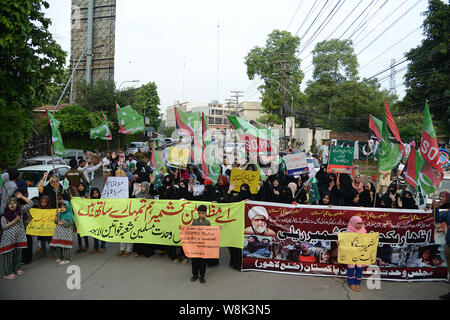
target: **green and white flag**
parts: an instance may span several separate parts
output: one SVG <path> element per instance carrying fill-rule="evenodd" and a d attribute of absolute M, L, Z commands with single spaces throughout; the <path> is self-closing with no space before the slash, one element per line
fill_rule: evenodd
<path fill-rule="evenodd" d="M 49 125 L 50 125 L 52 137 L 52 143 L 54 151 L 54 154 L 61 157 L 65 157 L 66 152 L 63 143 L 61 135 L 59 131 L 60 121 L 58 121 L 47 109 L 47 117 Z"/>
<path fill-rule="evenodd" d="M 311 183 L 311 187 L 309 195 L 309 202 L 312 203 L 316 201 L 320 201 L 320 199 L 321 199 L 319 190 L 317 180 L 314 175 L 309 181 Z"/>
<path fill-rule="evenodd" d="M 402 155 L 401 151 L 398 145 L 395 140 L 389 134 L 389 130 L 388 125 L 386 121 L 386 117 L 384 117 L 381 135 L 380 153 L 379 157 L 378 170 L 381 171 L 388 171 L 394 169 L 397 165 L 401 159 Z"/>
<path fill-rule="evenodd" d="M 111 141 L 112 140 L 112 136 L 108 123 L 107 118 L 102 111 L 103 121 L 103 123 L 99 126 L 90 130 L 90 139 L 94 139 L 98 138 L 102 140 L 107 140 Z"/>
<path fill-rule="evenodd" d="M 119 132 L 125 134 L 130 135 L 138 133 L 145 131 L 144 118 L 134 110 L 131 106 L 127 106 L 122 108 L 117 104 L 116 107 L 116 111 L 118 119 L 118 123 L 120 128 Z"/>

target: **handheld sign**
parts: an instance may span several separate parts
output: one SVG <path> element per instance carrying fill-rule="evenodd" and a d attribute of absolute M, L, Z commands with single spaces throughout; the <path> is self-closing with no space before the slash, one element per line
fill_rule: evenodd
<path fill-rule="evenodd" d="M 179 226 L 180 239 L 182 243 L 183 250 L 185 254 L 188 258 L 204 258 L 219 259 L 220 227 L 216 226 L 183 226 Z"/>
<path fill-rule="evenodd" d="M 375 264 L 379 239 L 379 233 L 364 233 L 342 232 L 338 234 L 339 247 L 338 250 L 338 262 L 344 264 L 368 265 Z"/>
<path fill-rule="evenodd" d="M 331 149 L 328 167 L 327 171 L 330 173 L 344 173 L 351 174 L 352 170 L 354 153 L 354 148 L 340 147 L 333 146 Z"/>
<path fill-rule="evenodd" d="M 169 152 L 168 160 L 168 164 L 170 167 L 181 168 L 186 168 L 187 166 L 188 161 L 189 157 L 189 149 L 186 149 L 178 147 L 170 147 Z"/>
<path fill-rule="evenodd" d="M 232 168 L 232 169 L 230 177 L 230 184 L 233 183 L 234 185 L 234 191 L 235 191 L 239 192 L 242 184 L 248 184 L 250 188 L 250 193 L 254 194 L 258 193 L 258 188 L 260 176 L 260 172 L 256 171 L 248 171 L 235 168 Z"/>
<path fill-rule="evenodd" d="M 125 199 L 129 198 L 129 182 L 127 177 L 108 177 L 107 181 L 104 187 L 102 194 L 102 199 Z"/>
<path fill-rule="evenodd" d="M 26 234 L 34 236 L 53 236 L 56 225 L 54 221 L 55 219 L 56 209 L 41 209 L 31 208 L 30 213 L 33 218 L 28 225 L 26 230 Z"/>
<path fill-rule="evenodd" d="M 291 154 L 283 156 L 283 160 L 284 160 L 288 171 L 288 175 L 293 176 L 298 176 L 302 174 L 309 173 L 308 163 L 307 162 L 306 158 L 306 154 L 302 152 L 302 153 Z"/>

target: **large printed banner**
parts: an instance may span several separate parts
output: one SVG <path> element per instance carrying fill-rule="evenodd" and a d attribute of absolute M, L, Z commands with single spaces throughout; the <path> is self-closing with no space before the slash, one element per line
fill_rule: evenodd
<path fill-rule="evenodd" d="M 211 226 L 220 226 L 220 247 L 243 248 L 243 233 L 244 219 L 243 215 L 244 209 L 244 202 L 223 204 L 207 202 L 201 202 L 182 200 L 125 199 L 93 199 L 73 198 L 71 202 L 73 209 L 78 233 L 82 236 L 90 236 L 108 242 L 143 243 L 177 246 L 181 246 L 179 231 L 179 226 L 190 226 L 194 219 L 198 218 L 197 207 L 203 204 L 207 206 L 207 214 L 206 219 L 210 221 Z"/>
<path fill-rule="evenodd" d="M 253 201 L 246 202 L 243 259 L 243 270 L 250 270 L 313 275 L 346 277 L 347 265 L 338 263 L 338 233 L 345 232 L 351 216 L 359 215 L 363 220 L 367 233 L 379 233 L 375 264 L 364 268 L 363 278 L 367 279 L 376 273 L 383 279 L 402 281 L 427 280 L 445 280 L 447 275 L 446 263 L 444 254 L 445 240 L 440 234 L 436 233 L 434 219 L 432 213 L 418 210 L 395 210 L 391 209 L 313 206 L 288 205 Z"/>

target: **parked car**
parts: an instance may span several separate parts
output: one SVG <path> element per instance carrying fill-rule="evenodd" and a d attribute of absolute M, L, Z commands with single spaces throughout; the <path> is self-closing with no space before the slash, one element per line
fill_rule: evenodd
<path fill-rule="evenodd" d="M 164 144 L 164 148 L 169 147 L 175 145 L 175 143 L 172 138 L 164 138 L 163 143 Z"/>
<path fill-rule="evenodd" d="M 30 166 L 41 165 L 52 165 L 52 157 L 50 156 L 39 156 L 31 158 L 25 159 L 24 159 L 18 164 L 17 168 L 21 168 Z M 62 158 L 54 155 L 54 159 L 55 165 L 62 165 L 66 164 Z"/>
<path fill-rule="evenodd" d="M 69 165 L 69 163 L 71 159 L 75 159 L 78 161 L 79 161 L 84 158 L 83 157 L 84 153 L 83 150 L 79 149 L 66 149 L 66 155 L 63 159 L 66 165 Z"/>
<path fill-rule="evenodd" d="M 316 173 L 320 170 L 320 165 L 317 159 L 316 158 L 308 157 L 306 159 L 308 164 L 313 162 Z"/>
<path fill-rule="evenodd" d="M 43 177 L 45 172 L 49 173 L 49 176 L 53 175 L 53 164 L 48 165 L 37 165 L 25 167 L 18 169 L 21 178 L 25 180 L 27 184 L 28 188 L 28 198 L 37 204 L 39 197 L 39 192 L 37 187 L 39 183 Z M 70 167 L 62 164 L 58 165 L 55 164 L 55 174 L 60 180 L 61 185 L 66 172 L 70 170 Z"/>
<path fill-rule="evenodd" d="M 138 150 L 140 147 L 141 151 L 142 152 L 148 152 L 149 148 L 148 144 L 144 142 L 132 142 L 127 146 L 126 151 L 129 154 L 134 154 L 139 151 Z"/>

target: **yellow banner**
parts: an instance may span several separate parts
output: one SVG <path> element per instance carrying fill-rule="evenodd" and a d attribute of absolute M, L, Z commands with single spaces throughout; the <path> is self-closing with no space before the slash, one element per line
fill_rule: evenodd
<path fill-rule="evenodd" d="M 188 161 L 189 157 L 189 149 L 186 149 L 178 147 L 170 147 L 169 152 L 168 162 L 169 166 L 177 167 L 182 168 L 186 168 L 187 166 Z"/>
<path fill-rule="evenodd" d="M 31 222 L 27 226 L 26 232 L 28 235 L 39 236 L 53 236 L 56 224 L 54 222 L 56 214 L 56 209 L 39 209 L 31 208 L 30 213 L 33 218 Z"/>
<path fill-rule="evenodd" d="M 232 168 L 231 174 L 230 177 L 230 184 L 233 183 L 234 185 L 234 191 L 235 191 L 239 192 L 242 184 L 248 184 L 250 188 L 250 193 L 254 194 L 258 193 L 258 188 L 260 176 L 260 173 L 257 171 L 248 171 L 235 168 Z"/>
<path fill-rule="evenodd" d="M 362 233 L 342 232 L 338 234 L 338 240 L 339 244 L 338 251 L 338 262 L 342 264 L 369 265 L 375 264 L 379 238 L 379 233 Z"/>
<path fill-rule="evenodd" d="M 232 247 L 243 248 L 244 212 L 245 203 L 218 203 L 177 200 L 131 199 L 92 199 L 75 198 L 71 200 L 78 232 L 82 236 L 91 236 L 103 241 L 112 242 L 135 243 L 146 243 L 176 246 L 181 246 L 179 231 L 179 226 L 190 226 L 194 219 L 198 218 L 197 207 L 203 204 L 207 207 L 206 219 L 210 221 L 211 226 L 220 226 L 220 247 Z"/>

